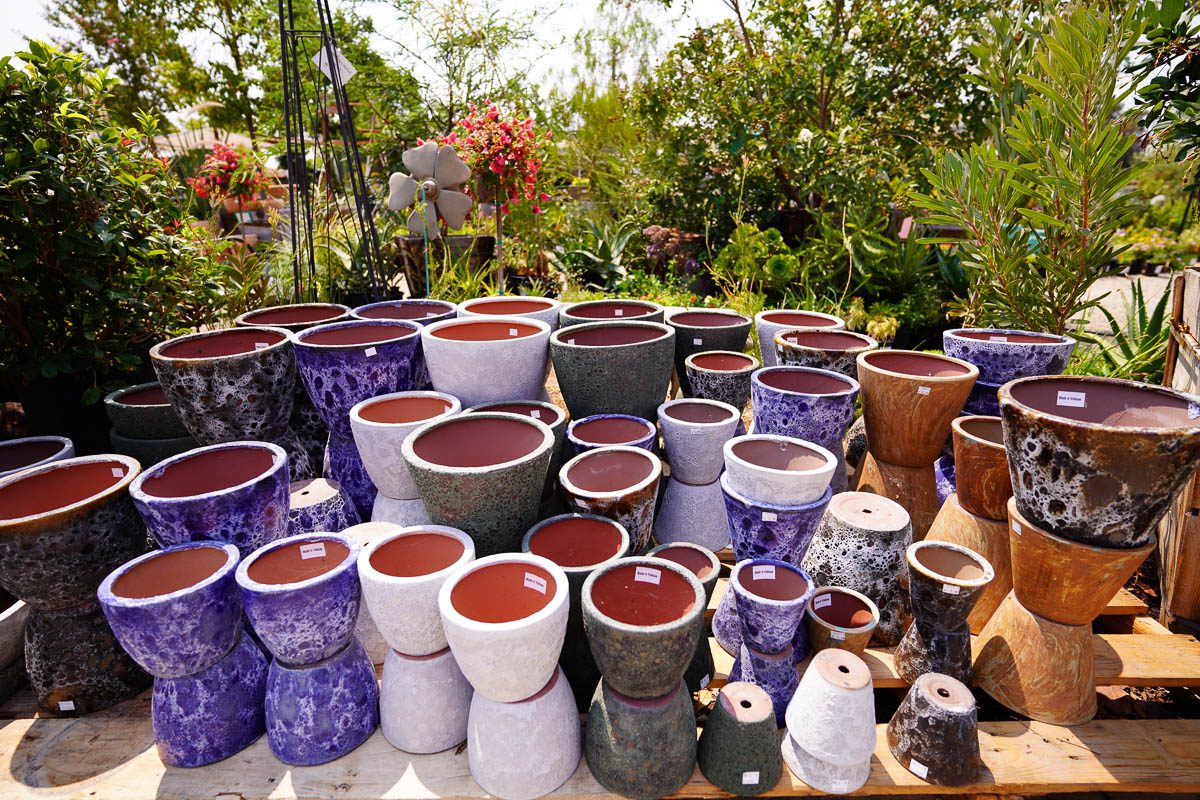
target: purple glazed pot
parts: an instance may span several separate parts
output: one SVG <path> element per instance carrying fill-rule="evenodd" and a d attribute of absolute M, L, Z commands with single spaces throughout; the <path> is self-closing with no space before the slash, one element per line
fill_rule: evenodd
<path fill-rule="evenodd" d="M 973 386 L 970 394 L 964 404 L 962 414 L 966 415 L 999 416 L 1000 408 L 998 393 L 1001 384 L 985 382 L 978 380 Z"/>
<path fill-rule="evenodd" d="M 785 506 L 752 501 L 729 487 L 727 472 L 720 480 L 730 527 L 733 548 L 738 561 L 754 558 L 769 558 L 800 565 L 833 493 L 829 487 L 818 500 L 805 505 Z"/>
<path fill-rule="evenodd" d="M 798 687 L 799 680 L 795 664 L 804 659 L 797 659 L 790 648 L 778 654 L 764 654 L 755 651 L 743 644 L 740 649 L 727 679 L 727 684 L 733 682 L 744 682 L 751 683 L 763 689 L 771 699 L 777 728 L 784 728 L 786 710 Z"/>
<path fill-rule="evenodd" d="M 653 452 L 657 437 L 657 427 L 647 419 L 625 414 L 598 414 L 572 421 L 567 427 L 566 436 L 573 456 L 587 451 L 610 446 L 630 446 L 642 448 Z"/>
<path fill-rule="evenodd" d="M 369 304 L 357 307 L 351 312 L 351 316 L 357 319 L 370 320 L 387 319 L 411 321 L 425 327 L 437 322 L 455 318 L 457 311 L 456 305 L 444 301 L 429 299 L 403 299 Z M 414 388 L 418 390 L 431 390 L 433 386 L 424 357 L 423 350 L 418 343 L 419 368 Z"/>
<path fill-rule="evenodd" d="M 288 536 L 316 532 L 339 532 L 362 522 L 352 501 L 336 482 L 325 479 L 314 479 L 291 483 L 289 487 Z"/>
<path fill-rule="evenodd" d="M 1062 374 L 1068 363 L 1077 342 L 1069 337 L 1054 334 L 1005 329 L 965 328 L 943 332 L 943 349 L 946 354 L 975 364 L 979 369 L 978 379 L 997 386 L 1022 377 Z"/>
<path fill-rule="evenodd" d="M 360 605 L 360 585 L 356 562 L 362 546 L 354 538 L 340 534 L 318 533 L 289 537 L 264 546 L 243 560 L 237 570 L 236 577 L 247 616 L 255 632 L 277 661 L 291 665 L 310 665 L 341 651 L 353 638 Z"/>
<path fill-rule="evenodd" d="M 741 633 L 741 640 L 754 650 L 767 655 L 775 655 L 790 647 L 798 629 L 802 627 L 804 611 L 814 589 L 813 581 L 803 570 L 788 563 L 771 559 L 750 559 L 737 564 L 731 573 L 730 590 L 733 594 Z"/>
<path fill-rule="evenodd" d="M 287 535 L 289 507 L 288 457 L 282 448 L 272 443 L 247 441 L 226 443 L 197 448 L 161 462 L 135 479 L 130 487 L 130 495 L 154 539 L 163 547 L 202 539 L 234 544 L 245 555 L 266 544 Z"/>
<path fill-rule="evenodd" d="M 755 433 L 782 435 L 816 443 L 835 454 L 837 464 L 830 484 L 835 494 L 844 491 L 847 485 L 847 474 L 842 440 L 854 420 L 855 406 L 860 388 L 857 380 L 834 371 L 800 366 L 783 366 L 758 370 L 752 377 L 752 402 Z"/>
<path fill-rule="evenodd" d="M 73 457 L 74 449 L 72 441 L 64 437 L 52 436 L 36 436 L 0 442 L 0 478 L 4 478 L 30 468 L 36 467 Z"/>
<path fill-rule="evenodd" d="M 323 474 L 338 484 L 350 499 L 356 513 L 360 519 L 370 520 L 373 516 L 375 502 L 379 493 L 366 468 L 354 439 L 344 439 L 331 433 L 326 445 Z"/>
<path fill-rule="evenodd" d="M 233 648 L 214 665 L 193 675 L 156 679 L 152 695 L 151 716 L 159 757 L 166 766 L 195 767 L 217 762 L 242 750 L 260 738 L 266 729 L 264 707 L 268 669 L 268 661 L 252 639 L 238 629 L 239 635 Z"/>
<path fill-rule="evenodd" d="M 199 541 L 150 552 L 115 569 L 100 585 L 97 597 L 119 643 L 142 668 L 158 678 L 174 678 L 199 673 L 215 665 L 229 653 L 240 636 L 242 605 L 234 577 L 239 557 L 236 546 Z"/>

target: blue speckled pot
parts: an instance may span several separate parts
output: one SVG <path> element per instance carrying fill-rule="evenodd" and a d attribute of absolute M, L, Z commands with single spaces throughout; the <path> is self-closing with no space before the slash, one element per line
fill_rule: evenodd
<path fill-rule="evenodd" d="M 856 402 L 860 387 L 856 379 L 829 370 L 796 366 L 782 366 L 758 370 L 751 376 L 752 404 L 755 433 L 784 435 L 819 444 L 834 454 L 838 462 L 831 483 L 834 494 L 844 491 L 847 485 L 846 465 L 842 443 L 848 429 L 854 420 Z"/>
<path fill-rule="evenodd" d="M 1054 334 L 1008 329 L 963 328 L 943 332 L 943 349 L 946 354 L 975 364 L 980 370 L 978 380 L 997 385 L 1022 377 L 1062 374 L 1068 363 L 1077 342 L 1069 337 Z"/>
<path fill-rule="evenodd" d="M 354 538 L 339 534 L 319 533 L 289 537 L 261 548 L 242 561 L 237 570 L 236 577 L 247 616 L 255 632 L 277 661 L 292 665 L 311 664 L 331 656 L 346 646 L 353 636 L 360 605 L 360 585 L 356 562 L 362 546 Z"/>
<path fill-rule="evenodd" d="M 345 648 L 320 663 L 305 667 L 289 667 L 273 660 L 267 677 L 265 712 L 269 747 L 273 755 L 284 763 L 301 766 L 321 764 L 349 753 L 369 738 L 379 723 L 379 689 L 374 668 L 360 642 L 353 637 Z"/>
<path fill-rule="evenodd" d="M 963 407 L 962 415 L 999 416 L 1000 412 L 998 393 L 999 389 L 1002 384 L 986 382 L 977 379 Z"/>
<path fill-rule="evenodd" d="M 228 654 L 239 637 L 242 607 L 234 576 L 239 557 L 237 548 L 229 544 L 197 542 L 178 545 L 143 555 L 126 563 L 108 575 L 98 588 L 98 597 L 105 616 L 120 644 L 141 667 L 156 677 L 172 678 L 195 674 L 213 666 Z M 164 590 L 149 597 L 144 594 L 156 587 Z"/>
<path fill-rule="evenodd" d="M 216 664 L 196 674 L 182 677 L 156 679 L 152 695 L 151 716 L 159 757 L 166 766 L 195 767 L 217 762 L 242 750 L 257 740 L 266 731 L 264 705 L 269 663 L 249 635 L 242 635 L 229 653 Z"/>
<path fill-rule="evenodd" d="M 937 500 L 939 509 L 949 496 L 956 491 L 956 480 L 955 465 L 954 460 L 943 455 L 933 464 L 937 490 Z"/>
<path fill-rule="evenodd" d="M 737 563 L 731 574 L 730 589 L 741 633 L 741 642 L 762 654 L 775 655 L 790 647 L 797 631 L 802 628 L 805 607 L 815 588 L 812 579 L 801 569 L 785 562 L 771 559 L 751 559 Z"/>
<path fill-rule="evenodd" d="M 268 543 L 287 535 L 289 504 L 289 482 L 288 457 L 282 447 L 266 442 L 242 441 L 200 447 L 160 462 L 138 476 L 130 486 L 130 497 L 154 539 L 162 546 L 205 540 L 235 544 L 243 556 Z"/>
<path fill-rule="evenodd" d="M 348 495 L 335 481 L 311 480 L 294 482 L 289 486 L 290 500 L 288 527 L 288 535 L 292 536 L 315 532 L 339 532 L 349 527 L 360 524 L 361 520 L 354 505 Z M 321 497 L 317 502 L 306 502 L 305 493 L 311 491 L 318 491 L 318 486 L 322 490 L 328 486 L 332 493 Z"/>
<path fill-rule="evenodd" d="M 572 457 L 584 452 L 604 447 L 619 446 L 634 446 L 654 452 L 658 430 L 654 423 L 640 417 L 622 414 L 597 414 L 575 420 L 569 423 L 566 434 Z M 611 427 L 626 426 L 632 430 L 641 427 L 642 431 L 632 439 L 619 436 L 597 435 L 594 439 L 582 438 L 576 432 L 582 425 L 595 430 L 597 426 L 610 427 L 610 432 L 616 432 Z M 603 422 L 609 420 L 616 422 Z"/>
<path fill-rule="evenodd" d="M 726 473 L 721 476 L 721 485 L 730 526 L 733 549 L 738 562 L 749 558 L 772 558 L 799 566 L 804 556 L 833 493 L 828 487 L 822 497 L 810 504 L 791 506 L 768 504 L 750 500 L 730 488 Z"/>
<path fill-rule="evenodd" d="M 423 327 L 445 320 L 455 318 L 457 313 L 457 308 L 454 304 L 443 301 L 430 299 L 407 299 L 378 302 L 357 307 L 350 313 L 354 318 L 367 320 L 374 319 L 392 319 L 413 321 Z M 419 365 L 415 386 L 416 390 L 432 390 L 433 386 L 421 346 L 418 342 Z"/>
<path fill-rule="evenodd" d="M 353 438 L 347 439 L 331 433 L 326 445 L 323 475 L 338 484 L 351 502 L 360 519 L 371 520 L 375 501 L 378 491 L 368 472 Z"/>
<path fill-rule="evenodd" d="M 797 659 L 792 651 L 786 650 L 779 654 L 768 655 L 756 652 L 743 644 L 739 649 L 739 653 L 730 671 L 727 683 L 741 681 L 751 683 L 763 689 L 771 699 L 777 728 L 784 727 L 787 707 L 798 687 L 799 680 L 795 664 L 804 658 Z"/>

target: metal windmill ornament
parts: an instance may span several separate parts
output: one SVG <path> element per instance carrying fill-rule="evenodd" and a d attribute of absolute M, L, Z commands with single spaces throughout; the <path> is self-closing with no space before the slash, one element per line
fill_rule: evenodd
<path fill-rule="evenodd" d="M 428 240 L 440 237 L 439 219 L 453 229 L 461 228 L 473 205 L 471 198 L 457 189 L 471 176 L 470 170 L 449 144 L 440 146 L 431 141 L 403 153 L 402 160 L 410 175 L 399 172 L 392 174 L 389 179 L 388 207 L 396 213 L 413 205 L 419 200 L 424 200 L 424 208 L 417 208 L 408 216 L 407 227 L 415 234 L 423 230 Z"/>

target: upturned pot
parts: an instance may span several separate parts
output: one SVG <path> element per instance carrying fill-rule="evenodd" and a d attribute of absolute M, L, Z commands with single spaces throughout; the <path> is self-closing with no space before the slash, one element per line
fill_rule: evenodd
<path fill-rule="evenodd" d="M 350 318 L 350 309 L 344 305 L 329 303 L 302 303 L 265 307 L 245 312 L 235 319 L 235 324 L 241 327 L 272 327 L 283 328 L 295 333 L 317 325 L 340 321 Z"/>
<path fill-rule="evenodd" d="M 457 316 L 461 318 L 470 317 L 525 317 L 545 322 L 553 331 L 557 329 L 561 302 L 551 298 L 526 296 L 492 296 L 466 300 L 457 306 Z"/>
<path fill-rule="evenodd" d="M 432 299 L 402 299 L 366 304 L 353 309 L 351 314 L 355 319 L 373 320 L 388 319 L 413 321 L 424 327 L 443 320 L 452 319 L 457 316 L 457 306 L 453 303 Z"/>
<path fill-rule="evenodd" d="M 337 532 L 361 523 L 357 511 L 349 497 L 336 482 L 322 478 L 294 482 L 289 485 L 289 507 L 287 535 L 291 536 L 322 531 Z"/>
<path fill-rule="evenodd" d="M 630 553 L 642 553 L 650 542 L 659 483 L 662 472 L 662 461 L 650 451 L 629 446 L 612 446 L 584 452 L 568 461 L 560 470 L 559 482 L 569 505 L 581 512 L 597 514 L 619 522 L 630 535 Z"/>
<path fill-rule="evenodd" d="M 666 402 L 659 406 L 657 414 L 671 470 L 671 476 L 674 480 L 693 485 L 707 485 L 717 481 L 724 466 L 723 455 L 723 444 L 734 436 L 741 419 L 739 409 L 726 403 L 701 399 L 680 399 Z"/>
<path fill-rule="evenodd" d="M 919 778 L 936 785 L 958 786 L 975 782 L 983 767 L 979 749 L 976 703 L 970 689 L 961 682 L 949 676 L 936 673 L 927 673 L 917 678 L 887 726 L 886 732 L 889 750 L 899 763 Z"/>
<path fill-rule="evenodd" d="M 242 560 L 237 569 L 236 577 L 246 615 L 257 636 L 273 656 L 275 662 L 290 665 L 309 665 L 331 657 L 345 648 L 354 637 L 360 601 L 360 584 L 356 564 L 362 548 L 355 539 L 342 534 L 316 533 L 287 538 L 265 545 Z"/>
<path fill-rule="evenodd" d="M 803 635 L 801 628 L 806 607 L 814 589 L 812 579 L 799 568 L 788 563 L 770 559 L 748 559 L 737 564 L 731 572 L 730 587 L 713 619 L 713 631 L 722 647 L 735 651 L 743 644 L 761 655 L 776 655 L 790 648 L 799 633 Z M 798 653 L 797 661 L 803 659 L 807 653 Z"/>
<path fill-rule="evenodd" d="M 1039 377 L 1019 379 L 1000 389 L 1001 413 L 1016 506 L 1022 516 L 1034 525 L 1057 536 L 1101 547 L 1137 548 L 1152 540 L 1155 527 L 1172 499 L 1200 465 L 1200 396 L 1142 383 L 1097 377 Z"/>
<path fill-rule="evenodd" d="M 647 553 L 647 557 L 658 558 L 673 562 L 691 571 L 701 583 L 705 596 L 705 608 L 711 602 L 721 570 L 720 561 L 711 549 L 685 541 L 658 545 Z M 684 675 L 685 684 L 690 692 L 696 692 L 709 686 L 715 673 L 715 668 L 708 635 L 709 627 L 706 621 L 702 626 L 695 653 Z"/>
<path fill-rule="evenodd" d="M 554 436 L 554 444 L 543 492 L 543 502 L 555 490 L 557 483 L 557 475 L 567 457 L 566 438 L 568 415 L 566 411 L 551 402 L 528 400 L 524 401 L 485 403 L 466 409 L 465 413 L 491 412 L 515 414 L 532 418 L 549 426 Z"/>
<path fill-rule="evenodd" d="M 217 664 L 234 648 L 241 631 L 242 605 L 234 575 L 240 557 L 236 546 L 198 541 L 147 553 L 117 568 L 99 585 L 98 596 L 103 612 L 122 647 L 145 671 L 159 678 L 174 678 L 199 673 Z"/>
<path fill-rule="evenodd" d="M 1002 423 L 998 416 L 959 416 L 952 423 L 955 481 L 959 504 L 969 513 L 995 520 L 1005 520 L 1007 501 L 1012 495 L 1012 488 L 1003 436 Z"/>
<path fill-rule="evenodd" d="M 970 415 L 993 416 L 998 416 L 1000 412 L 998 393 L 1001 384 L 991 383 L 977 380 L 963 407 L 963 412 Z"/>
<path fill-rule="evenodd" d="M 138 476 L 131 484 L 129 492 L 137 509 L 154 539 L 163 547 L 201 539 L 235 544 L 244 556 L 268 543 L 287 536 L 290 498 L 287 464 L 288 456 L 280 446 L 271 443 L 246 441 L 217 444 L 195 449 L 161 462 Z"/>
<path fill-rule="evenodd" d="M 811 330 L 824 331 L 844 330 L 846 324 L 843 320 L 833 315 L 797 309 L 780 309 L 778 310 L 765 310 L 755 315 L 755 324 L 759 345 L 761 361 L 764 367 L 772 367 L 778 365 L 774 336 L 781 331 Z"/>
<path fill-rule="evenodd" d="M 694 655 L 702 632 L 706 603 L 702 586 L 691 570 L 672 562 L 657 558 L 625 558 L 593 571 L 584 584 L 582 592 L 583 620 L 593 655 L 606 683 L 623 695 L 637 699 L 657 698 L 668 694 L 679 683 Z"/>
<path fill-rule="evenodd" d="M 773 336 L 778 365 L 808 367 L 836 372 L 851 378 L 857 378 L 857 358 L 860 354 L 878 349 L 879 343 L 868 335 L 843 330 L 834 332 L 789 329 L 778 332 Z"/>
<path fill-rule="evenodd" d="M 1009 541 L 1010 535 L 1008 523 L 1002 520 L 993 520 L 969 512 L 962 507 L 959 495 L 951 493 L 938 513 L 924 541 L 948 542 L 965 547 L 982 556 L 993 566 L 995 577 L 982 591 L 967 618 L 972 633 L 978 634 L 1004 598 L 1013 587 L 1012 568 Z"/>
<path fill-rule="evenodd" d="M 380 722 L 383 735 L 395 748 L 411 753 L 420 754 L 440 752 L 464 742 L 468 732 L 468 715 L 474 691 L 460 670 L 447 646 L 437 653 L 418 656 L 403 655 L 389 648 L 382 673 L 380 685 Z"/>
<path fill-rule="evenodd" d="M 675 330 L 659 322 L 603 322 L 579 324 L 559 330 L 550 337 L 550 351 L 555 373 L 565 405 L 574 419 L 605 413 L 620 413 L 653 420 L 655 411 L 666 395 L 670 384 L 675 338 Z"/>
<path fill-rule="evenodd" d="M 685 374 L 691 388 L 693 397 L 726 403 L 736 408 L 740 417 L 751 397 L 751 376 L 759 367 L 759 360 L 750 355 L 732 351 L 707 351 L 690 355 L 685 360 Z M 744 426 L 739 422 L 738 433 L 744 433 Z"/>
<path fill-rule="evenodd" d="M 724 496 L 719 479 L 703 485 L 683 483 L 672 475 L 665 483 L 659 508 L 654 520 L 653 536 L 655 541 L 662 543 L 690 542 L 714 551 L 722 550 L 731 543 L 729 522 L 725 511 Z"/>
<path fill-rule="evenodd" d="M 528 416 L 490 412 L 435 419 L 410 434 L 402 443 L 403 456 L 432 522 L 464 530 L 475 543 L 477 555 L 483 556 L 518 550 L 521 538 L 535 521 L 555 442 L 553 432 L 547 425 Z"/>
<path fill-rule="evenodd" d="M 729 681 L 750 683 L 763 689 L 771 699 L 774 708 L 776 726 L 781 729 L 785 724 L 785 710 L 798 685 L 798 680 L 796 664 L 798 660 L 790 647 L 779 653 L 773 654 L 761 653 L 749 647 L 743 642 L 739 649 L 739 653 L 730 670 Z"/>
<path fill-rule="evenodd" d="M 770 434 L 753 434 L 727 440 L 723 446 L 726 485 L 736 493 L 756 501 L 785 506 L 798 506 L 814 502 L 826 494 L 838 461 L 830 451 L 815 443 L 786 436 Z"/>
<path fill-rule="evenodd" d="M 549 794 L 567 781 L 578 767 L 582 753 L 582 732 L 571 688 L 562 670 L 557 668 L 547 684 L 533 696 L 521 701 L 507 703 L 494 701 L 477 692 L 471 700 L 468 727 L 468 765 L 475 780 L 487 793 L 503 800 L 529 800 Z"/>
<path fill-rule="evenodd" d="M 810 648 L 814 653 L 829 648 L 846 650 L 861 656 L 865 650 L 880 620 L 879 607 L 865 594 L 844 587 L 824 586 L 815 589 L 805 608 L 805 624 Z"/>
<path fill-rule="evenodd" d="M 109 393 L 104 399 L 105 410 L 113 429 L 123 436 L 141 440 L 176 439 L 190 435 L 167 398 L 166 393 L 157 381 L 135 385 Z"/>
<path fill-rule="evenodd" d="M 605 299 L 561 305 L 559 310 L 558 327 L 565 328 L 577 325 L 599 322 L 621 322 L 630 321 L 664 323 L 664 308 L 659 304 L 643 300 Z"/>
<path fill-rule="evenodd" d="M 654 451 L 658 433 L 657 427 L 647 419 L 623 414 L 598 414 L 573 420 L 567 427 L 566 436 L 572 457 L 589 450 L 612 446 L 632 446 Z"/>
<path fill-rule="evenodd" d="M 962 328 L 943 332 L 943 350 L 948 355 L 975 364 L 980 370 L 979 380 L 994 384 L 1003 384 L 1018 378 L 1061 374 L 1067 366 L 1076 344 L 1073 338 L 1055 334 L 1006 329 L 976 328 Z"/>
<path fill-rule="evenodd" d="M 734 553 L 738 561 L 750 558 L 772 558 L 798 565 L 803 559 L 833 496 L 831 489 L 827 487 L 824 493 L 813 502 L 795 505 L 784 505 L 753 500 L 732 488 L 728 472 L 720 480 Z"/>
<path fill-rule="evenodd" d="M 704 777 L 720 789 L 738 796 L 756 796 L 774 789 L 782 774 L 782 763 L 776 752 L 778 744 L 777 725 L 771 697 L 761 688 L 749 682 L 727 682 L 722 688 L 700 736 L 697 747 L 697 762 Z"/>
<path fill-rule="evenodd" d="M 752 399 L 755 433 L 781 435 L 815 443 L 834 454 L 837 462 L 831 482 L 835 494 L 846 490 L 847 472 L 844 455 L 843 442 L 847 431 L 854 420 L 856 403 L 859 393 L 859 382 L 840 373 L 814 368 L 786 366 L 759 370 L 752 376 Z"/>
<path fill-rule="evenodd" d="M 434 323 L 423 330 L 421 340 L 425 358 L 434 389 L 457 397 L 465 408 L 489 402 L 542 399 L 549 363 L 549 341 L 552 330 L 549 324 L 530 317 L 486 317 L 461 318 Z"/>
<path fill-rule="evenodd" d="M 35 436 L 0 442 L 0 480 L 25 470 L 74 457 L 74 447 L 71 439 L 55 436 Z"/>
<path fill-rule="evenodd" d="M 457 397 L 437 392 L 410 391 L 377 396 L 358 403 L 350 409 L 350 423 L 359 455 L 368 474 L 379 492 L 379 496 L 399 500 L 415 499 L 420 496 L 403 457 L 402 445 L 407 436 L 430 420 L 457 415 L 462 409 Z"/>
<path fill-rule="evenodd" d="M 693 354 L 715 350 L 740 352 L 744 350 L 753 322 L 750 317 L 727 309 L 685 309 L 667 314 L 666 323 L 675 330 L 674 366 L 683 396 L 689 397 L 693 394 L 686 370 L 686 359 Z"/>

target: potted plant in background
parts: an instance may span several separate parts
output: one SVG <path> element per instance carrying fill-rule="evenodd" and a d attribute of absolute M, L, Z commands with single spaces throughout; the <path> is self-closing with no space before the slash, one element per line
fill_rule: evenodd
<path fill-rule="evenodd" d="M 259 193 L 268 189 L 272 183 L 265 173 L 264 164 L 257 154 L 243 147 L 232 147 L 219 142 L 214 144 L 211 152 L 206 157 L 197 175 L 186 181 L 198 197 L 210 200 L 215 204 L 221 202 L 226 213 L 233 214 L 243 210 L 247 205 L 254 206 Z"/>

